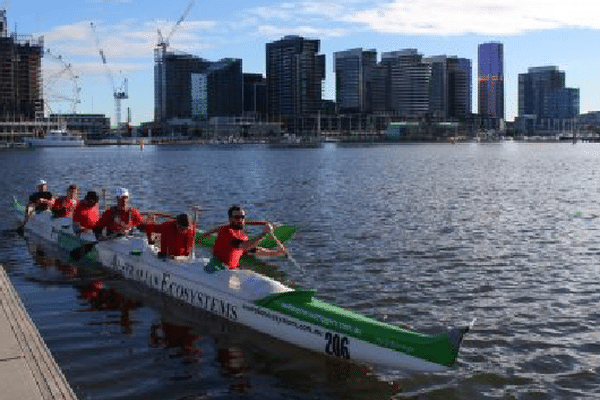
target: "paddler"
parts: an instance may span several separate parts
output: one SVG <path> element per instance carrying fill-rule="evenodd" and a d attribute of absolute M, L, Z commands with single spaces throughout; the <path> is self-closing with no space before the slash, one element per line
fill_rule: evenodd
<path fill-rule="evenodd" d="M 97 237 L 101 236 L 104 229 L 106 228 L 106 237 L 114 236 L 125 235 L 131 232 L 133 228 L 138 227 L 143 229 L 144 219 L 137 209 L 129 205 L 129 191 L 123 187 L 115 190 L 115 196 L 117 205 L 105 210 L 93 230 Z"/>
<path fill-rule="evenodd" d="M 41 178 L 38 183 L 37 187 L 37 191 L 29 196 L 29 201 L 26 207 L 26 213 L 28 209 L 29 211 L 27 217 L 34 211 L 38 212 L 48 210 L 51 208 L 54 200 L 52 193 L 47 190 L 47 182 Z"/>
<path fill-rule="evenodd" d="M 95 191 L 88 191 L 84 199 L 78 203 L 73 213 L 73 226 L 76 233 L 91 231 L 96 225 L 99 219 L 99 204 L 98 206 L 99 197 Z"/>
<path fill-rule="evenodd" d="M 232 270 L 238 268 L 241 257 L 246 253 L 251 252 L 258 256 L 278 256 L 286 254 L 287 250 L 279 243 L 279 247 L 275 249 L 269 249 L 257 247 L 260 242 L 269 235 L 273 235 L 273 227 L 271 223 L 264 221 L 254 221 L 248 224 L 264 226 L 264 232 L 260 235 L 254 238 L 250 239 L 244 231 L 246 223 L 246 213 L 242 207 L 237 205 L 229 208 L 228 212 L 229 224 L 216 227 L 203 233 L 199 240 L 201 242 L 207 237 L 212 234 L 217 233 L 217 237 L 213 249 L 213 257 L 204 269 L 208 272 L 215 272 L 226 267 Z"/>
<path fill-rule="evenodd" d="M 55 200 L 52 206 L 52 210 L 54 218 L 72 217 L 75 209 L 78 203 L 77 197 L 78 193 L 78 188 L 76 184 L 72 184 L 67 188 L 66 196 L 62 196 Z"/>
<path fill-rule="evenodd" d="M 195 237 L 196 227 L 194 224 L 190 224 L 189 219 L 187 214 L 178 214 L 175 219 L 161 223 L 154 223 L 154 215 L 151 214 L 148 218 L 146 225 L 146 232 L 150 241 L 152 234 L 156 233 L 160 234 L 160 245 L 161 249 L 158 256 L 168 258 L 187 256 L 191 254 L 195 244 Z"/>
<path fill-rule="evenodd" d="M 24 223 L 17 229 L 22 232 L 26 223 L 30 217 L 33 212 L 40 212 L 45 211 L 51 209 L 54 199 L 52 193 L 47 190 L 47 182 L 41 178 L 38 183 L 37 187 L 37 191 L 29 196 L 29 200 L 25 208 L 24 219 Z"/>

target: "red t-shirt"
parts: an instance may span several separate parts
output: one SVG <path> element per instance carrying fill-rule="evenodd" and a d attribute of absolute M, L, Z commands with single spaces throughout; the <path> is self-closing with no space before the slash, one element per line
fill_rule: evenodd
<path fill-rule="evenodd" d="M 73 213 L 73 221 L 79 224 L 82 229 L 93 229 L 96 225 L 99 219 L 99 208 L 98 204 L 94 204 L 94 205 L 90 207 L 84 202 L 80 202 L 76 207 Z"/>
<path fill-rule="evenodd" d="M 52 208 L 53 213 L 54 211 L 54 216 L 58 218 L 67 217 L 72 217 L 75 209 L 78 203 L 78 200 L 64 197 L 60 197 L 53 203 Z"/>
<path fill-rule="evenodd" d="M 184 231 L 180 231 L 177 227 L 176 221 L 168 221 L 158 224 L 146 224 L 146 232 L 150 238 L 152 233 L 157 233 L 161 234 L 160 242 L 161 246 L 161 252 L 173 256 L 185 256 L 189 255 L 195 243 L 195 235 L 196 227 L 192 224 Z"/>
<path fill-rule="evenodd" d="M 217 238 L 213 250 L 213 255 L 223 263 L 227 265 L 231 269 L 237 269 L 241 258 L 245 251 L 240 247 L 242 243 L 249 240 L 249 238 L 243 230 L 239 229 L 235 229 L 230 226 L 222 226 L 217 233 Z"/>
<path fill-rule="evenodd" d="M 144 224 L 144 219 L 140 213 L 135 208 L 131 207 L 127 210 L 119 210 L 115 207 L 111 207 L 103 212 L 95 228 L 100 229 L 107 228 L 108 234 L 116 232 L 125 233 L 135 227 Z"/>

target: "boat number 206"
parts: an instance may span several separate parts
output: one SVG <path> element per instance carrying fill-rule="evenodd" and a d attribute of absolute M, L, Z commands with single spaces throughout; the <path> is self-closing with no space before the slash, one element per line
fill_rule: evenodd
<path fill-rule="evenodd" d="M 325 348 L 325 352 L 330 355 L 333 355 L 347 359 L 350 359 L 349 348 L 348 350 L 349 341 L 347 337 L 336 334 L 332 334 L 331 332 L 327 332 L 325 335 L 326 344 Z"/>

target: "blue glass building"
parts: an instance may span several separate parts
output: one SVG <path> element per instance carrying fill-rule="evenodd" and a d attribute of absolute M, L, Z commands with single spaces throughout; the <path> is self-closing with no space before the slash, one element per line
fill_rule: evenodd
<path fill-rule="evenodd" d="M 491 42 L 478 45 L 478 112 L 482 117 L 491 118 L 504 119 L 504 64 L 503 43 Z"/>

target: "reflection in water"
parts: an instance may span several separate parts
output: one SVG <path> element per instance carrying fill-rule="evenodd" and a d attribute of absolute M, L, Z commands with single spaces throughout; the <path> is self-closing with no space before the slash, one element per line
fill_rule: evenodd
<path fill-rule="evenodd" d="M 120 325 L 124 334 L 130 334 L 132 331 L 132 326 L 133 322 L 131 316 L 132 309 L 142 306 L 140 302 L 125 297 L 117 291 L 110 287 L 110 284 L 101 280 L 89 280 L 94 277 L 77 265 L 66 260 L 62 254 L 50 246 L 45 246 L 40 242 L 30 239 L 26 241 L 28 248 L 32 254 L 36 263 L 45 270 L 56 270 L 60 272 L 64 278 L 68 278 L 66 282 L 71 283 L 79 292 L 79 298 L 85 300 L 89 307 L 89 311 L 118 311 L 120 316 Z"/>
<path fill-rule="evenodd" d="M 202 350 L 195 345 L 201 339 L 201 335 L 191 333 L 191 328 L 188 326 L 176 325 L 162 320 L 161 322 L 152 324 L 150 330 L 150 346 L 154 348 L 163 348 L 169 350 L 173 349 L 176 350 L 174 357 L 180 358 L 187 363 L 197 363 L 203 355 Z"/>

